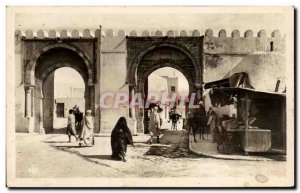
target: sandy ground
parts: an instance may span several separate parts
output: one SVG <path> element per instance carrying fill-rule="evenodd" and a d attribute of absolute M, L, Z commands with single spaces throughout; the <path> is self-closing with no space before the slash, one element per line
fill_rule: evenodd
<path fill-rule="evenodd" d="M 92 147 L 79 147 L 77 142 L 67 143 L 68 139 L 66 135 L 60 134 L 35 135 L 25 134 L 17 134 L 17 158 L 16 167 L 17 177 L 26 178 L 54 178 L 97 177 L 179 177 L 216 178 L 229 180 L 236 179 L 244 179 L 245 183 L 244 186 L 248 185 L 247 182 L 256 179 L 263 179 L 261 183 L 270 182 L 286 177 L 286 162 L 276 161 L 247 161 L 221 160 L 209 158 L 203 158 L 189 152 L 188 147 L 188 136 L 181 131 L 166 131 L 163 132 L 160 144 L 155 143 L 151 145 L 145 143 L 150 136 L 134 136 L 135 148 L 129 146 L 127 154 L 127 162 L 115 161 L 110 159 L 111 150 L 110 147 L 110 136 L 96 136 L 95 141 L 96 145 Z"/>

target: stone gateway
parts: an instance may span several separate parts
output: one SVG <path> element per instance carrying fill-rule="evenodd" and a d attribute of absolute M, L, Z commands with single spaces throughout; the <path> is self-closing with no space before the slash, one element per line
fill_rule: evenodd
<path fill-rule="evenodd" d="M 232 31 L 229 38 L 225 30 L 220 30 L 216 38 L 212 29 L 207 29 L 203 36 L 198 30 L 188 31 L 143 31 L 139 34 L 135 30 L 128 33 L 122 30 L 115 31 L 110 29 L 98 29 L 94 32 L 87 29 L 82 31 L 76 30 L 71 31 L 63 30 L 59 32 L 55 30 L 45 31 L 41 30 L 37 31 L 28 30 L 24 32 L 19 30 L 15 31 L 15 52 L 16 92 L 15 119 L 17 132 L 52 132 L 55 109 L 54 100 L 54 70 L 63 67 L 71 67 L 81 75 L 85 84 L 85 109 L 91 109 L 95 120 L 94 133 L 110 133 L 118 119 L 123 116 L 127 118 L 129 128 L 133 129 L 133 133 L 144 133 L 144 120 L 145 109 L 124 107 L 103 109 L 99 108 L 100 97 L 103 93 L 110 92 L 116 93 L 120 92 L 127 93 L 130 98 L 140 92 L 144 101 L 147 97 L 148 83 L 148 76 L 154 71 L 163 67 L 171 67 L 181 71 L 188 81 L 190 93 L 196 93 L 197 100 L 201 99 L 203 92 L 203 84 L 224 78 L 228 74 L 228 69 L 232 68 L 241 62 L 247 60 L 248 55 L 253 53 L 262 54 L 273 52 L 285 53 L 285 40 L 277 29 L 269 37 L 264 30 L 259 31 L 255 38 L 251 30 L 247 30 L 241 38 L 239 30 Z M 259 59 L 258 63 L 263 62 Z"/>

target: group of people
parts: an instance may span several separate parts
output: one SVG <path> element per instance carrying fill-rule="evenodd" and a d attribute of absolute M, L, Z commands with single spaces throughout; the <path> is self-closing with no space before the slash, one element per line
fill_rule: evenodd
<path fill-rule="evenodd" d="M 91 110 L 87 110 L 84 117 L 77 106 L 73 107 L 75 108 L 69 110 L 67 132 L 69 138 L 69 142 L 71 142 L 71 136 L 75 137 L 76 141 L 79 141 L 80 146 L 84 144 L 89 146 L 94 145 L 94 136 L 93 132 L 94 126 L 94 120 Z M 111 145 L 112 153 L 111 158 L 115 160 L 120 160 L 126 162 L 127 145 L 131 145 L 134 147 L 132 134 L 130 130 L 127 125 L 126 117 L 120 117 L 116 124 L 111 133 Z M 204 102 L 200 102 L 200 108 L 193 113 L 189 111 L 186 115 L 186 121 L 183 127 L 190 132 L 192 127 L 194 135 L 200 126 L 200 139 L 201 137 L 201 133 L 204 140 L 203 129 L 204 125 L 208 125 L 211 127 L 211 131 L 215 126 L 216 114 L 211 107 L 206 115 L 206 113 L 203 103 Z M 149 143 L 152 144 L 155 138 L 159 144 L 160 142 L 161 129 L 162 121 L 160 114 L 161 110 L 157 104 L 153 104 L 149 109 L 150 113 L 149 118 L 149 126 L 150 136 Z M 176 108 L 173 108 L 170 113 L 171 116 L 176 116 L 176 119 L 179 119 L 180 115 L 176 112 Z M 204 117 L 208 117 L 208 121 L 206 118 L 204 121 Z M 76 127 L 79 128 L 76 132 Z"/>
<path fill-rule="evenodd" d="M 67 129 L 67 134 L 69 138 L 69 142 L 71 142 L 71 137 L 74 136 L 76 140 L 76 143 L 78 140 L 80 146 L 84 144 L 89 146 L 94 145 L 94 136 L 93 132 L 94 126 L 94 119 L 92 115 L 92 111 L 91 110 L 87 110 L 85 116 L 82 115 L 84 114 L 80 112 L 79 107 L 75 106 L 74 108 L 69 110 L 68 120 Z"/>
<path fill-rule="evenodd" d="M 94 145 L 94 135 L 93 131 L 94 127 L 94 119 L 92 115 L 92 110 L 87 110 L 84 117 L 83 114 L 75 104 L 75 108 L 69 110 L 67 129 L 67 134 L 69 138 L 69 142 L 71 142 L 71 137 L 74 136 L 76 140 L 76 142 L 79 141 L 79 145 L 81 146 L 84 144 L 88 146 Z M 112 153 L 111 158 L 117 160 L 121 160 L 126 162 L 125 156 L 127 149 L 127 145 L 130 144 L 134 146 L 131 132 L 127 125 L 126 117 L 121 117 L 117 122 L 111 134 L 111 145 Z"/>

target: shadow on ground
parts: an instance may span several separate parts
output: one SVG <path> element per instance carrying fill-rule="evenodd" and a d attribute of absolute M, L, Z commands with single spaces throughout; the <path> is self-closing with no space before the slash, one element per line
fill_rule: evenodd
<path fill-rule="evenodd" d="M 151 145 L 149 149 L 145 154 L 146 155 L 157 156 L 161 156 L 167 158 L 199 158 L 199 156 L 189 151 L 188 144 L 188 135 L 184 133 L 181 131 L 164 131 L 162 132 L 163 136 L 159 139 L 161 143 L 155 143 Z M 156 140 L 153 141 L 156 142 Z"/>
<path fill-rule="evenodd" d="M 62 127 L 62 128 L 53 129 L 53 131 L 49 133 L 46 134 L 66 134 L 67 128 L 66 127 Z"/>
<path fill-rule="evenodd" d="M 111 155 L 82 155 L 86 158 L 98 159 L 105 160 L 113 160 L 111 157 Z"/>
<path fill-rule="evenodd" d="M 52 144 L 61 143 L 68 143 L 68 140 L 64 141 L 42 141 L 45 143 L 51 143 L 49 144 L 54 143 Z"/>
<path fill-rule="evenodd" d="M 66 145 L 62 146 L 56 145 L 52 147 L 61 148 L 67 149 L 70 148 L 83 148 L 92 147 L 90 146 L 86 146 L 72 145 L 68 145 L 70 146 Z"/>

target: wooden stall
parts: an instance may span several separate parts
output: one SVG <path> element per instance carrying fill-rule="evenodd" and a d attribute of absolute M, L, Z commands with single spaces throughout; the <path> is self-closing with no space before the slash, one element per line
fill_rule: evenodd
<path fill-rule="evenodd" d="M 285 94 L 281 93 L 261 92 L 246 88 L 237 88 L 228 87 L 224 88 L 212 88 L 210 92 L 220 97 L 231 98 L 229 99 L 235 98 L 230 102 L 236 103 L 237 113 L 237 118 L 229 118 L 226 120 L 222 120 L 222 128 L 224 131 L 227 138 L 226 143 L 241 147 L 245 154 L 249 152 L 269 152 L 273 150 L 278 150 L 285 153 L 286 149 L 286 124 Z"/>

